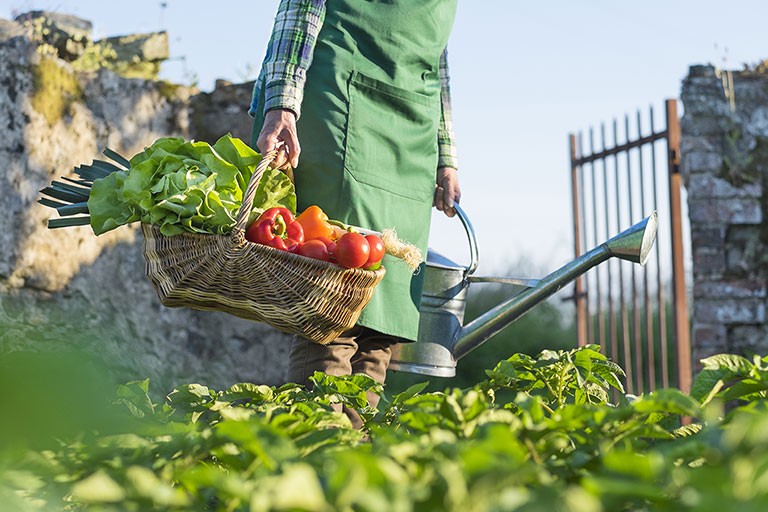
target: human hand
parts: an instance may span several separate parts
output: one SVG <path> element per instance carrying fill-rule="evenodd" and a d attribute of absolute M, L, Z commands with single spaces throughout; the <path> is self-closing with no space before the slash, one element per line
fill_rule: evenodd
<path fill-rule="evenodd" d="M 437 169 L 436 178 L 436 185 L 433 204 L 438 210 L 443 211 L 449 218 L 455 215 L 454 203 L 460 203 L 461 191 L 459 186 L 457 169 L 450 167 L 441 167 Z"/>
<path fill-rule="evenodd" d="M 284 169 L 289 165 L 294 168 L 298 166 L 301 149 L 299 143 L 296 130 L 296 115 L 289 109 L 275 109 L 267 112 L 264 118 L 264 122 L 256 143 L 258 149 L 263 155 L 274 148 L 280 148 L 272 165 L 273 168 Z"/>

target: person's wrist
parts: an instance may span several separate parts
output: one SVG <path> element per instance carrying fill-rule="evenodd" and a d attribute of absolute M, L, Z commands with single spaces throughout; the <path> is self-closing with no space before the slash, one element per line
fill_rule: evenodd
<path fill-rule="evenodd" d="M 265 116 L 282 116 L 289 113 L 293 116 L 294 119 L 297 119 L 297 113 L 292 109 L 285 107 L 273 107 L 265 111 Z"/>
<path fill-rule="evenodd" d="M 447 166 L 443 166 L 438 168 L 437 178 L 438 184 L 447 178 L 447 177 L 452 176 L 458 172 L 457 168 Z"/>

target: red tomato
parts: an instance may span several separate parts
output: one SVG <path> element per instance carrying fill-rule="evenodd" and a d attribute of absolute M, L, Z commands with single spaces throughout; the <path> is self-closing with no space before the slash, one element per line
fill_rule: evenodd
<path fill-rule="evenodd" d="M 385 253 L 385 247 L 380 237 L 374 234 L 370 234 L 365 237 L 369 244 L 370 250 L 368 261 L 364 264 L 363 268 L 374 270 L 378 267 L 383 257 Z"/>
<path fill-rule="evenodd" d="M 298 247 L 298 254 L 306 257 L 325 261 L 329 261 L 329 253 L 325 244 L 320 239 L 313 239 L 305 242 Z"/>
<path fill-rule="evenodd" d="M 334 255 L 336 248 L 336 242 L 334 242 L 331 238 L 322 236 L 321 237 L 317 237 L 316 240 L 320 240 L 321 241 L 325 244 L 329 254 L 331 257 Z"/>
<path fill-rule="evenodd" d="M 335 256 L 339 265 L 346 268 L 359 268 L 367 263 L 370 253 L 370 247 L 368 242 L 364 236 L 358 233 L 345 233 L 338 241 L 336 245 Z"/>

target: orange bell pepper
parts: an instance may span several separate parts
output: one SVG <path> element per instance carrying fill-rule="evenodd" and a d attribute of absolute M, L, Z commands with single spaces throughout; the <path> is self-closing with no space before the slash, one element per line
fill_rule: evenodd
<path fill-rule="evenodd" d="M 324 237 L 332 238 L 334 231 L 333 225 L 329 223 L 328 217 L 318 205 L 311 205 L 304 210 L 296 219 L 302 226 L 304 230 L 304 239 L 309 240 Z"/>

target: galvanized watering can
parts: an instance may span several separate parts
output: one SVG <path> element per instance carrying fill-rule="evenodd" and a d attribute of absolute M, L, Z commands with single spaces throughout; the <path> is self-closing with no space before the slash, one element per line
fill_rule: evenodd
<path fill-rule="evenodd" d="M 534 307 L 591 268 L 613 257 L 641 264 L 645 263 L 656 238 L 657 216 L 655 212 L 643 220 L 541 279 L 521 279 L 505 277 L 481 277 L 472 275 L 478 266 L 478 249 L 474 230 L 466 214 L 456 205 L 456 212 L 467 233 L 471 258 L 469 266 L 462 266 L 431 250 L 428 253 L 420 310 L 421 315 L 417 342 L 401 343 L 394 347 L 389 369 L 433 376 L 450 377 L 455 375 L 457 361 Z M 463 322 L 468 287 L 471 282 L 491 282 L 517 285 L 521 291 L 466 325 Z"/>

